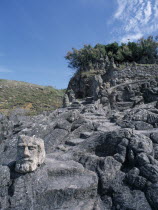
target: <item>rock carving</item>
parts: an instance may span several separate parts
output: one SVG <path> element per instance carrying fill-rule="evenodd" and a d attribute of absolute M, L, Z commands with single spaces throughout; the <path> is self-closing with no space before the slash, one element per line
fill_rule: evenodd
<path fill-rule="evenodd" d="M 20 173 L 26 173 L 31 172 L 36 170 L 38 166 L 39 166 L 44 162 L 45 156 L 45 151 L 44 144 L 43 140 L 35 137 L 36 136 L 31 137 L 23 135 L 21 135 L 18 140 L 17 147 L 17 156 L 15 170 L 16 171 Z"/>

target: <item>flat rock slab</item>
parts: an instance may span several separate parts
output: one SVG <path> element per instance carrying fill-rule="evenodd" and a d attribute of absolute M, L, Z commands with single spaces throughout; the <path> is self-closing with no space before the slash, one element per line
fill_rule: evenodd
<path fill-rule="evenodd" d="M 49 176 L 53 176 L 55 177 L 69 175 L 71 176 L 76 174 L 80 174 L 84 172 L 84 167 L 80 164 L 76 162 L 71 160 L 69 161 L 60 161 L 55 159 L 47 158 L 45 162 L 47 166 L 48 170 L 47 168 L 48 174 Z"/>
<path fill-rule="evenodd" d="M 89 205 L 91 206 L 96 199 L 97 193 L 98 180 L 97 175 L 93 172 L 84 169 L 82 165 L 74 161 L 60 161 L 53 159 L 47 159 L 44 165 L 39 169 L 33 173 L 29 173 L 23 176 L 18 177 L 14 182 L 14 191 L 13 195 L 10 200 L 11 204 L 11 209 L 19 210 L 20 209 L 31 210 L 29 209 L 39 210 L 50 209 L 48 210 L 61 209 L 77 209 L 77 206 L 85 206 L 89 204 L 85 204 L 85 200 L 90 201 Z M 34 183 L 32 187 L 32 183 Z"/>
<path fill-rule="evenodd" d="M 116 130 L 120 128 L 120 127 L 112 123 L 109 122 L 105 124 L 102 126 L 101 124 L 97 129 L 97 131 L 103 131 L 104 132 Z"/>
<path fill-rule="evenodd" d="M 84 141 L 84 139 L 78 138 L 76 139 L 74 139 L 66 141 L 66 144 L 70 146 L 74 146 L 78 145 Z"/>
<path fill-rule="evenodd" d="M 147 137 L 151 137 L 151 138 L 155 144 L 156 143 L 158 142 L 158 141 L 154 140 L 157 138 L 158 132 L 158 128 L 152 128 L 154 129 L 146 130 L 135 130 L 135 133 L 140 134 L 146 135 Z M 156 138 L 153 137 L 157 136 L 156 137 Z"/>
<path fill-rule="evenodd" d="M 86 139 L 90 137 L 93 133 L 94 132 L 82 132 L 80 135 L 81 140 L 82 139 Z"/>

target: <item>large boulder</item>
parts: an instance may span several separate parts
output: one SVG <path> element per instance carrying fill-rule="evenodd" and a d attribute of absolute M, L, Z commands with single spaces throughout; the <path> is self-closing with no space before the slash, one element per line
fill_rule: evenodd
<path fill-rule="evenodd" d="M 14 165 L 11 170 L 12 184 L 12 194 L 9 198 L 10 202 L 10 209 L 16 209 L 14 210 L 25 209 L 36 209 L 48 209 L 52 210 L 57 209 L 72 209 L 76 210 L 80 208 L 87 209 L 91 210 L 92 209 L 97 197 L 97 189 L 98 181 L 97 177 L 95 173 L 84 169 L 82 165 L 73 161 L 59 161 L 55 159 L 48 158 L 45 162 L 42 167 L 38 169 L 33 173 L 27 173 L 26 175 L 20 176 L 14 170 Z"/>

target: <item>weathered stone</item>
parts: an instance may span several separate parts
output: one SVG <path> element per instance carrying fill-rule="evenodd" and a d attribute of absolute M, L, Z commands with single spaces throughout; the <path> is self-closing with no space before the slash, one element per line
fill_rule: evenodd
<path fill-rule="evenodd" d="M 156 184 L 153 184 L 147 188 L 146 195 L 148 201 L 152 207 L 152 209 L 155 209 L 156 210 L 158 206 L 158 195 L 157 197 L 158 193 L 158 183 L 154 183 Z"/>
<path fill-rule="evenodd" d="M 63 107 L 68 107 L 70 105 L 69 98 L 67 94 L 65 94 L 63 100 Z"/>
<path fill-rule="evenodd" d="M 120 65 L 114 65 L 113 60 L 111 63 L 102 56 L 95 65 L 91 62 L 89 67 L 84 69 L 79 69 L 70 82 L 65 97 L 65 108 L 61 108 L 53 112 L 46 112 L 37 116 L 20 116 L 17 112 L 7 117 L 0 115 L 0 163 L 4 165 L 9 164 L 10 172 L 5 165 L 0 170 L 1 179 L 0 196 L 0 208 L 6 210 L 16 210 L 39 209 L 43 210 L 60 209 L 78 210 L 133 209 L 157 209 L 158 156 L 158 141 L 157 137 L 158 129 L 158 78 L 158 65 L 146 66 L 137 65 L 137 66 L 125 63 L 123 70 Z M 34 135 L 39 138 L 44 140 L 47 157 L 46 161 L 32 173 L 20 173 L 16 172 L 14 162 L 17 152 L 17 140 L 19 135 L 24 135 L 31 139 Z"/>
<path fill-rule="evenodd" d="M 154 157 L 157 161 L 158 159 L 158 144 L 154 144 Z"/>
<path fill-rule="evenodd" d="M 77 110 L 73 110 L 75 111 L 69 111 L 65 117 L 66 120 L 71 123 L 78 119 L 80 116 L 80 112 Z"/>
<path fill-rule="evenodd" d="M 0 209 L 5 209 L 9 207 L 8 196 L 8 190 L 10 182 L 10 172 L 8 167 L 6 166 L 0 166 Z"/>
<path fill-rule="evenodd" d="M 26 173 L 31 172 L 37 169 L 37 167 L 41 165 L 44 161 L 45 157 L 45 152 L 44 143 L 42 139 L 36 138 L 35 136 L 31 137 L 22 135 L 20 136 L 19 137 L 17 147 L 18 147 L 17 151 L 17 155 L 16 162 L 15 170 L 20 173 Z"/>
<path fill-rule="evenodd" d="M 141 121 L 136 121 L 135 123 L 134 121 L 135 129 L 138 130 L 146 130 L 151 129 L 154 127 L 152 125 Z"/>
<path fill-rule="evenodd" d="M 151 140 L 147 137 L 143 135 L 134 134 L 131 138 L 130 140 L 129 147 L 130 148 L 136 153 L 139 153 L 144 152 L 148 154 L 152 154 L 153 152 L 153 145 Z"/>
<path fill-rule="evenodd" d="M 109 99 L 106 97 L 102 97 L 101 99 L 101 103 L 105 106 L 109 105 Z"/>
<path fill-rule="evenodd" d="M 150 138 L 152 139 L 153 143 L 154 143 L 158 144 L 158 133 L 156 132 L 150 134 Z"/>
<path fill-rule="evenodd" d="M 117 152 L 114 156 L 114 157 L 118 162 L 123 163 L 125 161 L 127 149 L 126 149 L 128 145 L 128 139 L 124 138 L 125 139 L 122 139 L 121 143 L 118 144 L 117 148 Z"/>
<path fill-rule="evenodd" d="M 148 164 L 140 167 L 140 171 L 142 175 L 143 176 L 149 180 L 150 181 L 154 183 L 158 182 L 158 166 L 150 164 Z"/>
<path fill-rule="evenodd" d="M 85 140 L 80 138 L 79 138 L 77 139 L 72 139 L 65 142 L 67 145 L 71 146 L 75 146 L 83 142 Z"/>
<path fill-rule="evenodd" d="M 71 125 L 68 121 L 64 119 L 59 119 L 61 120 L 58 120 L 54 128 L 55 129 L 61 129 L 65 130 L 69 132 L 71 129 Z"/>
<path fill-rule="evenodd" d="M 147 209 L 151 210 L 151 208 L 146 199 L 144 193 L 139 190 L 136 190 L 130 191 L 129 188 L 125 187 L 127 188 L 123 187 L 125 188 L 120 189 L 120 191 L 119 191 L 113 195 L 113 207 L 116 209 L 121 209 L 119 210 L 126 209 L 133 209 L 131 210 L 137 209 L 142 210 Z"/>
<path fill-rule="evenodd" d="M 145 188 L 147 181 L 144 177 L 140 176 L 139 175 L 140 172 L 138 168 L 134 168 L 130 170 L 126 176 L 126 180 L 131 186 L 137 188 L 135 189 L 143 190 Z"/>
<path fill-rule="evenodd" d="M 101 189 L 102 193 L 108 192 L 110 188 L 112 188 L 113 184 L 115 186 L 116 184 L 112 182 L 116 179 L 117 173 L 117 171 L 118 173 L 121 167 L 121 164 L 113 158 L 109 156 L 110 157 L 106 157 L 103 163 L 100 168 L 98 168 L 99 175 L 101 184 Z M 121 180 L 121 176 L 119 176 L 120 178 Z"/>
<path fill-rule="evenodd" d="M 85 139 L 89 138 L 93 133 L 91 132 L 83 132 L 80 134 L 80 138 Z"/>
<path fill-rule="evenodd" d="M 140 153 L 136 156 L 136 161 L 139 166 L 143 166 L 147 164 L 150 164 L 150 161 L 147 155 L 145 154 L 147 153 L 142 153 L 144 152 Z"/>
<path fill-rule="evenodd" d="M 75 100 L 75 94 L 73 90 L 71 89 L 67 91 L 68 95 L 69 101 L 72 102 Z"/>
<path fill-rule="evenodd" d="M 74 206 L 82 206 L 84 201 L 88 200 L 86 201 L 90 204 L 86 207 L 90 206 L 93 199 L 93 205 L 97 194 L 97 183 L 98 185 L 97 177 L 94 172 L 86 171 L 81 164 L 77 163 L 73 161 L 58 161 L 54 159 L 46 159 L 45 164 L 40 168 L 33 173 L 29 173 L 24 176 L 21 176 L 15 179 L 14 184 L 14 191 L 12 197 L 10 198 L 11 208 L 18 209 L 18 208 L 23 209 L 25 208 L 26 210 L 31 209 L 63 209 L 65 208 L 70 209 L 77 208 Z M 33 187 L 31 186 L 33 182 Z M 32 195 L 34 197 L 32 200 Z"/>

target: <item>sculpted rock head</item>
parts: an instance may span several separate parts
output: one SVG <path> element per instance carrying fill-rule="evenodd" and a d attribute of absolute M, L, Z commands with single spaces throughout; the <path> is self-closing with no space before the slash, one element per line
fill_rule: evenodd
<path fill-rule="evenodd" d="M 39 138 L 22 135 L 20 137 L 19 135 L 17 146 L 17 154 L 15 170 L 20 173 L 26 173 L 34 171 L 39 166 L 44 162 L 45 157 L 45 153 L 44 142 L 43 140 Z"/>

